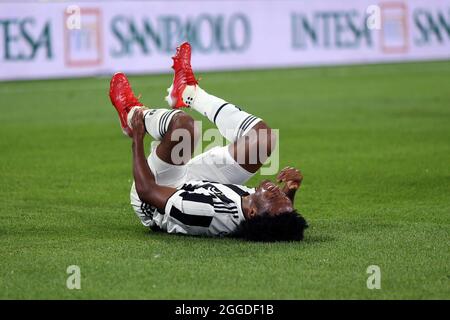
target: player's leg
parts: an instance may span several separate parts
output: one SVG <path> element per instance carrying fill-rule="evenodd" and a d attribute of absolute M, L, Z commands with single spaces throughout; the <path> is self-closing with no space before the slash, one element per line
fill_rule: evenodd
<path fill-rule="evenodd" d="M 220 132 L 227 140 L 231 142 L 227 149 L 237 163 L 248 172 L 253 173 L 259 170 L 262 165 L 270 155 L 275 145 L 275 136 L 271 128 L 260 118 L 254 115 L 247 113 L 231 103 L 208 93 L 197 85 L 193 88 L 189 88 L 185 91 L 192 90 L 190 107 L 207 117 L 212 122 L 216 125 Z"/>
<path fill-rule="evenodd" d="M 220 165 L 221 176 L 219 177 L 223 182 L 238 183 L 243 182 L 250 178 L 262 165 L 270 155 L 274 147 L 274 135 L 269 127 L 259 118 L 242 110 L 234 105 L 222 99 L 209 94 L 200 88 L 192 70 L 190 61 L 191 57 L 191 49 L 189 43 L 183 43 L 177 50 L 177 52 L 173 58 L 174 62 L 173 67 L 175 74 L 172 86 L 168 89 L 169 95 L 165 98 L 172 108 L 191 107 L 215 123 L 221 134 L 232 143 L 226 148 L 213 150 L 194 159 L 195 166 L 192 166 L 194 171 L 203 178 L 211 173 L 201 166 L 201 162 L 207 160 L 215 162 Z M 223 161 L 227 161 L 225 167 Z M 199 168 L 204 170 L 197 170 Z"/>
<path fill-rule="evenodd" d="M 231 142 L 235 142 L 240 137 L 246 134 L 257 123 L 262 120 L 244 111 L 232 104 L 222 99 L 209 94 L 199 86 L 191 67 L 191 47 L 189 43 L 185 42 L 177 48 L 176 55 L 172 58 L 174 62 L 172 68 L 175 70 L 173 82 L 168 90 L 169 94 L 166 98 L 168 105 L 175 109 L 186 107 L 191 107 L 206 117 L 211 121 L 216 124 L 221 134 Z"/>
<path fill-rule="evenodd" d="M 125 134 L 131 137 L 132 132 L 131 121 L 134 111 L 138 108 L 144 108 L 143 119 L 147 133 L 153 137 L 153 139 L 160 142 L 156 150 L 157 155 L 163 161 L 169 164 L 178 165 L 183 165 L 191 158 L 194 146 L 194 120 L 188 115 L 180 110 L 156 109 L 149 109 L 144 106 L 135 95 L 127 78 L 124 73 L 117 73 L 111 78 L 109 95 L 112 103 L 118 113 L 121 124 L 122 130 Z M 179 151 L 178 157 L 172 152 L 175 146 L 181 143 L 186 146 Z"/>
<path fill-rule="evenodd" d="M 194 122 L 192 118 L 184 112 L 164 109 L 145 109 L 143 116 L 144 123 L 147 133 L 157 142 L 152 144 L 152 150 L 147 161 L 150 168 L 155 177 L 156 182 L 161 185 L 178 187 L 185 183 L 187 176 L 187 168 L 186 164 L 192 156 L 192 150 L 194 150 Z M 164 218 L 164 212 L 160 212 L 152 206 L 141 201 L 136 191 L 134 182 L 130 191 L 130 202 L 135 212 L 141 221 L 142 224 L 155 230 Z M 131 120 L 136 108 L 132 108 L 127 118 Z M 174 153 L 174 149 L 181 145 L 181 147 Z"/>
<path fill-rule="evenodd" d="M 215 181 L 223 183 L 242 184 L 246 183 L 261 167 L 266 161 L 271 154 L 275 146 L 276 135 L 271 128 L 261 119 L 240 109 L 234 105 L 207 93 L 198 86 L 196 87 L 197 93 L 191 103 L 191 107 L 205 115 L 216 125 L 220 132 L 230 143 L 224 147 L 217 147 L 197 156 L 190 161 L 188 165 L 189 178 L 196 179 Z"/>
<path fill-rule="evenodd" d="M 151 153 L 148 161 L 157 181 L 169 185 L 175 185 L 185 173 L 185 165 L 191 157 L 195 139 L 193 120 L 190 116 L 179 110 L 157 109 L 146 109 L 134 94 L 127 78 L 123 73 L 118 73 L 113 76 L 110 86 L 110 98 L 119 115 L 123 132 L 127 135 L 131 137 L 132 130 L 130 122 L 136 108 L 145 108 L 143 115 L 143 119 L 147 131 L 153 138 L 157 142 Z"/>
<path fill-rule="evenodd" d="M 194 125 L 194 121 L 191 116 L 180 110 L 156 109 L 151 109 L 145 108 L 143 115 L 144 124 L 147 132 L 154 140 L 159 142 L 155 150 L 156 154 L 160 160 L 172 165 L 184 165 L 190 160 L 194 149 L 197 136 Z M 128 123 L 131 127 L 131 120 L 134 112 L 138 107 L 131 109 L 128 115 Z"/>

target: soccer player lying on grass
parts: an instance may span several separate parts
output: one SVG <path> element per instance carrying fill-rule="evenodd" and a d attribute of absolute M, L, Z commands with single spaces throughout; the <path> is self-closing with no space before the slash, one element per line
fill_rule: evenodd
<path fill-rule="evenodd" d="M 173 59 L 175 75 L 166 100 L 174 110 L 145 108 L 135 96 L 124 73 L 118 73 L 113 76 L 110 86 L 110 98 L 119 115 L 123 132 L 132 138 L 133 168 L 134 182 L 130 192 L 131 204 L 143 224 L 153 230 L 161 230 L 172 233 L 213 236 L 234 236 L 256 241 L 287 241 L 302 240 L 307 221 L 293 209 L 294 196 L 302 181 L 302 174 L 294 168 L 285 168 L 277 176 L 278 181 L 284 183 L 282 188 L 269 181 L 263 181 L 256 189 L 243 186 L 257 171 L 273 150 L 275 137 L 271 129 L 261 119 L 242 111 L 234 105 L 207 93 L 199 87 L 190 65 L 191 49 L 189 43 L 182 43 Z M 224 147 L 216 147 L 191 159 L 197 137 L 193 118 L 179 109 L 183 107 L 191 107 L 216 124 L 220 132 L 231 144 Z M 145 155 L 143 141 L 147 133 L 160 143 L 153 147 L 147 160 Z M 255 161 L 250 161 L 250 156 L 255 150 L 260 155 L 261 147 L 264 155 Z M 187 140 L 188 148 L 176 149 Z M 244 161 L 238 155 L 245 154 Z"/>

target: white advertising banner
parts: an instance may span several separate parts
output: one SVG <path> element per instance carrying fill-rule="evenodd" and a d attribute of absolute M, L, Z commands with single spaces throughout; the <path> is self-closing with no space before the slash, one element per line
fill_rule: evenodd
<path fill-rule="evenodd" d="M 177 45 L 186 40 L 191 42 L 193 49 L 193 59 L 196 70 L 217 70 L 319 65 L 450 59 L 450 0 L 374 0 L 272 1 L 191 1 L 110 2 L 0 3 L 0 80 L 101 75 L 121 71 L 132 73 L 157 73 L 170 71 L 171 59 Z"/>

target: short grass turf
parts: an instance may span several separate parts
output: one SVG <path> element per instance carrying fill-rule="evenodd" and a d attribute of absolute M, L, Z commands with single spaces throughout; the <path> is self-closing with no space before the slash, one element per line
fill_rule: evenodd
<path fill-rule="evenodd" d="M 302 243 L 248 243 L 240 240 L 185 237 L 149 232 L 139 222 L 129 204 L 131 169 L 130 141 L 121 134 L 116 114 L 107 97 L 109 78 L 100 78 L 0 83 L 0 299 L 41 299 L 364 299 L 450 299 L 449 247 L 450 197 L 450 62 L 336 67 L 200 74 L 205 89 L 236 104 L 263 118 L 274 128 L 280 129 L 280 166 L 296 166 L 304 172 L 304 183 L 295 204 L 311 224 Z M 141 92 L 146 105 L 164 106 L 165 89 L 171 81 L 171 75 L 130 77 L 136 92 Z M 81 268 L 81 290 L 66 289 L 67 268 L 71 264 Z M 381 289 L 369 290 L 366 286 L 368 265 L 378 265 L 381 270 Z M 265 177 L 257 176 L 248 183 L 252 186 Z"/>

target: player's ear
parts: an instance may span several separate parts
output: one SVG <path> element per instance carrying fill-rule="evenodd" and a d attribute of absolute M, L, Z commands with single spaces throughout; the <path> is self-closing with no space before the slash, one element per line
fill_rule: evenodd
<path fill-rule="evenodd" d="M 247 216 L 251 219 L 255 217 L 256 217 L 257 213 L 257 209 L 255 205 L 251 205 L 248 211 Z"/>

